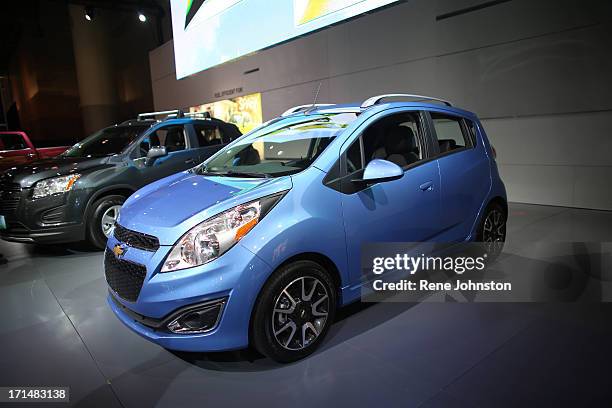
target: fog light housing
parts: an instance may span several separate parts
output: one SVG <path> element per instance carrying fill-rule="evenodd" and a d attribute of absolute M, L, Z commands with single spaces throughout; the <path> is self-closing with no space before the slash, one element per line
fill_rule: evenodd
<path fill-rule="evenodd" d="M 209 332 L 216 328 L 222 314 L 227 299 L 221 299 L 191 308 L 183 312 L 177 317 L 167 324 L 167 328 L 170 332 L 178 334 L 195 334 Z"/>

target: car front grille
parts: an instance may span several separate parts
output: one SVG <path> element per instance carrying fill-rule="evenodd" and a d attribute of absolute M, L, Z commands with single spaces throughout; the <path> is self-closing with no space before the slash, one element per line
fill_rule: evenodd
<path fill-rule="evenodd" d="M 115 293 L 125 300 L 132 302 L 136 301 L 140 293 L 146 274 L 146 267 L 125 260 L 119 259 L 110 251 L 106 249 L 104 259 L 105 275 L 108 284 Z"/>
<path fill-rule="evenodd" d="M 160 245 L 158 238 L 153 236 L 138 232 L 130 230 L 116 223 L 114 230 L 114 235 L 117 240 L 126 244 L 131 247 L 139 249 L 154 252 L 158 250 Z"/>
<path fill-rule="evenodd" d="M 15 183 L 2 183 L 0 186 L 0 215 L 13 215 L 18 208 L 21 197 L 22 188 L 19 184 Z"/>

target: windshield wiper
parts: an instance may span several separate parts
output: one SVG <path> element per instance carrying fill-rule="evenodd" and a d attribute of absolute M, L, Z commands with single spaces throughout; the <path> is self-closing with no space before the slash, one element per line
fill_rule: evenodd
<path fill-rule="evenodd" d="M 270 178 L 271 176 L 272 175 L 266 173 L 250 172 L 245 172 L 229 170 L 225 173 L 219 173 L 225 175 L 223 176 L 234 177 L 244 177 L 263 178 Z"/>
<path fill-rule="evenodd" d="M 197 174 L 205 176 L 209 176 L 232 177 L 240 177 L 263 178 L 271 178 L 271 175 L 267 173 L 251 172 L 246 172 L 230 170 L 223 172 L 211 171 L 204 168 L 200 168 Z"/>

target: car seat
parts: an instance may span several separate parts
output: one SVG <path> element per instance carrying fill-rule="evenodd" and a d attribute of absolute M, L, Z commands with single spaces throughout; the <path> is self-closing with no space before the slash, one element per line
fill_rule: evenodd
<path fill-rule="evenodd" d="M 165 145 L 166 149 L 170 152 L 174 151 L 183 150 L 185 147 L 185 140 L 183 132 L 179 127 L 175 129 L 170 129 L 166 136 Z"/>
<path fill-rule="evenodd" d="M 393 126 L 386 131 L 382 142 L 384 145 L 378 148 L 373 154 L 373 158 L 383 159 L 393 162 L 401 167 L 409 165 L 416 162 L 420 159 L 418 147 L 416 143 L 416 138 L 412 129 L 406 126 Z"/>
<path fill-rule="evenodd" d="M 438 141 L 440 153 L 444 153 L 448 152 L 457 148 L 457 145 L 455 140 L 451 139 L 442 139 Z"/>

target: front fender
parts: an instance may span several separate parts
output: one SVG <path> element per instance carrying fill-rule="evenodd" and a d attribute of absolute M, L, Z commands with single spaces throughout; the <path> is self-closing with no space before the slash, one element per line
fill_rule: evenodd
<path fill-rule="evenodd" d="M 305 253 L 316 253 L 329 258 L 339 271 L 342 288 L 350 284 L 347 269 L 346 241 L 340 200 L 336 191 L 323 186 L 324 171 L 312 167 L 297 176 L 301 180 L 294 180 L 294 186 L 249 234 L 241 240 L 241 244 L 259 257 L 274 270 L 290 258 Z"/>

